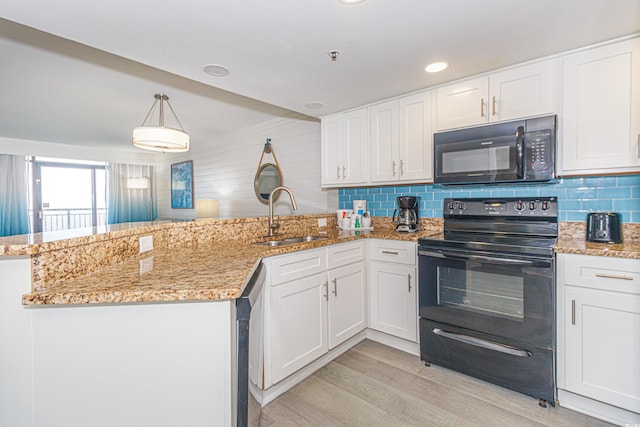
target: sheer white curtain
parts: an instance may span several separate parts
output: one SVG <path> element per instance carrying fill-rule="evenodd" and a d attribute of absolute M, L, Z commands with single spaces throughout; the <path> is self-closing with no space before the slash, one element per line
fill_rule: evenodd
<path fill-rule="evenodd" d="M 155 185 L 154 166 L 109 163 L 106 168 L 108 185 L 107 206 L 108 224 L 128 222 L 147 221 L 157 218 L 156 198 L 154 194 Z M 148 178 L 149 185 L 148 188 L 130 188 L 127 184 L 130 178 Z"/>
<path fill-rule="evenodd" d="M 5 236 L 29 233 L 29 223 L 27 197 L 28 197 L 26 160 L 24 156 L 0 154 L 0 236 Z"/>

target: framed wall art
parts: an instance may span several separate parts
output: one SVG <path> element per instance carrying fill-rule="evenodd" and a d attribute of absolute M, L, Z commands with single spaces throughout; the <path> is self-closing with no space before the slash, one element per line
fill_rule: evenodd
<path fill-rule="evenodd" d="M 193 209 L 193 161 L 186 161 L 171 165 L 171 209 Z"/>

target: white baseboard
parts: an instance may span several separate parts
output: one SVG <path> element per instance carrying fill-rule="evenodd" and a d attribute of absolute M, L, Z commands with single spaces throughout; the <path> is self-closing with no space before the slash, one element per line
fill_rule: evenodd
<path fill-rule="evenodd" d="M 629 427 L 634 426 L 640 426 L 640 414 L 632 412 L 572 393 L 558 388 L 558 404 L 561 406 L 589 416 L 603 420 L 617 425 Z"/>
<path fill-rule="evenodd" d="M 416 356 L 420 356 L 420 348 L 418 343 L 406 340 L 407 339 L 399 338 L 376 330 L 370 329 L 366 329 L 366 338 L 371 340 L 397 349 Z"/>

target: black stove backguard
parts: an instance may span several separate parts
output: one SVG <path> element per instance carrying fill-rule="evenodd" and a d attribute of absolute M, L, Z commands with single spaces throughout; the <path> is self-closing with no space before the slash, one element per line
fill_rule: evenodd
<path fill-rule="evenodd" d="M 419 240 L 419 299 L 421 360 L 445 367 L 536 397 L 543 403 L 555 404 L 555 317 L 554 313 L 555 301 L 553 246 L 557 237 L 557 200 L 553 198 L 511 198 L 507 199 L 446 199 L 444 203 L 445 231 L 442 236 Z"/>

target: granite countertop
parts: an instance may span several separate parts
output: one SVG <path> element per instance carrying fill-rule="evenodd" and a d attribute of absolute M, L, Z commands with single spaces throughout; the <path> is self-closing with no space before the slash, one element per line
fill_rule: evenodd
<path fill-rule="evenodd" d="M 250 240 L 244 242 L 228 241 L 200 244 L 196 247 L 173 250 L 154 250 L 150 256 L 131 260 L 76 278 L 70 279 L 52 288 L 32 292 L 23 296 L 23 305 L 135 303 L 145 302 L 204 301 L 231 299 L 239 297 L 262 258 L 364 238 L 374 238 L 413 241 L 440 231 L 436 229 L 429 229 L 416 233 L 396 233 L 392 228 L 359 232 L 330 230 L 323 233 L 328 239 L 273 247 L 257 245 Z"/>
<path fill-rule="evenodd" d="M 560 237 L 557 242 L 554 249 L 556 253 L 575 254 L 597 256 L 603 256 L 636 259 L 640 259 L 640 241 L 626 241 L 620 244 L 591 243 L 582 238 Z"/>
<path fill-rule="evenodd" d="M 208 237 L 195 240 L 183 247 L 173 247 L 167 242 L 147 254 L 138 255 L 77 277 L 64 277 L 45 289 L 39 288 L 23 296 L 23 305 L 91 304 L 226 300 L 238 298 L 263 258 L 365 238 L 372 238 L 413 241 L 429 236 L 435 237 L 442 233 L 441 223 L 427 222 L 423 231 L 412 233 L 398 233 L 386 223 L 372 231 L 341 231 L 331 227 L 322 228 L 310 234 L 291 229 L 274 239 L 308 234 L 321 235 L 327 239 L 272 247 L 254 244 L 258 240 L 270 240 L 242 234 L 233 240 L 214 241 Z M 163 229 L 183 242 L 188 232 L 199 233 L 199 223 L 170 223 L 142 223 L 113 226 L 107 230 L 68 231 L 56 236 L 38 237 L 38 242 L 27 236 L 0 239 L 0 255 L 29 255 L 38 257 L 50 251 L 57 251 L 64 260 L 63 264 L 74 264 L 78 258 L 68 255 L 75 245 L 101 244 L 116 236 L 131 237 L 137 241 L 138 236 Z M 556 253 L 563 253 L 640 259 L 640 239 L 636 238 L 640 227 L 635 227 L 623 244 L 611 245 L 585 242 L 582 224 L 564 224 L 555 248 Z M 220 226 L 215 233 L 238 233 L 234 225 L 245 227 L 242 232 L 265 228 L 259 219 L 236 219 L 208 223 Z M 92 256 L 80 250 L 80 256 Z"/>

